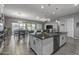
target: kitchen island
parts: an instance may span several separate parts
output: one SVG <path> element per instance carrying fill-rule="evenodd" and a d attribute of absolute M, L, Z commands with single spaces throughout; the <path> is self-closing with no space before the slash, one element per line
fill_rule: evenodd
<path fill-rule="evenodd" d="M 67 35 L 66 34 L 68 33 L 64 32 L 60 32 L 56 33 L 48 33 L 34 34 L 30 34 L 30 48 L 38 55 L 48 55 L 52 54 L 58 50 L 62 45 L 66 43 L 66 39 Z"/>

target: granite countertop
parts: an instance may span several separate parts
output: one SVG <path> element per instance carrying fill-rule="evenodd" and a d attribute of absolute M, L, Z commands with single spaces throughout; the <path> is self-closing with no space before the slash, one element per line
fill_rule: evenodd
<path fill-rule="evenodd" d="M 56 33 L 51 33 L 39 34 L 30 34 L 35 37 L 43 40 L 49 38 L 56 36 L 63 35 L 63 34 L 67 34 L 67 32 L 54 32 Z"/>

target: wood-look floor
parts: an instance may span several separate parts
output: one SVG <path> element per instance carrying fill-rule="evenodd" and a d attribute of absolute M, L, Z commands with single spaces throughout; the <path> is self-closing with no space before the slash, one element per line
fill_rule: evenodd
<path fill-rule="evenodd" d="M 12 35 L 8 38 L 6 40 L 5 45 L 1 54 L 2 55 L 35 55 L 35 53 L 30 49 L 29 42 L 29 35 L 27 34 L 24 39 L 22 36 L 19 40 L 17 34 L 14 38 L 14 35 Z M 54 54 L 55 55 L 79 55 L 79 40 L 74 39 L 70 38 L 66 38 L 68 39 L 67 44 L 66 44 L 61 48 L 59 48 L 61 49 Z"/>
<path fill-rule="evenodd" d="M 5 43 L 9 43 L 7 46 L 6 44 L 1 54 L 4 55 L 34 55 L 34 52 L 30 49 L 29 44 L 29 39 L 28 35 L 29 37 L 28 33 L 25 37 L 24 39 L 21 35 L 20 39 L 18 39 L 18 36 L 13 37 L 15 36 L 13 35 L 12 35 L 10 40 L 8 40 L 10 41 Z"/>
<path fill-rule="evenodd" d="M 61 49 L 54 54 L 56 55 L 79 55 L 79 39 L 68 38 L 67 43 L 66 45 L 61 48 L 59 48 Z"/>

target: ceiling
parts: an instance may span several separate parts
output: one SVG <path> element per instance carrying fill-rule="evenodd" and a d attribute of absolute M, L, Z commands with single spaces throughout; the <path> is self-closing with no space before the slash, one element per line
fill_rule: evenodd
<path fill-rule="evenodd" d="M 18 18 L 29 20 L 41 21 L 45 21 L 47 19 L 51 19 L 49 21 L 54 19 L 58 17 L 61 17 L 62 16 L 71 14 L 79 12 L 79 6 L 75 6 L 74 4 L 5 4 L 4 10 L 4 14 L 9 17 L 13 17 Z M 42 5 L 43 7 L 44 8 L 41 7 Z"/>

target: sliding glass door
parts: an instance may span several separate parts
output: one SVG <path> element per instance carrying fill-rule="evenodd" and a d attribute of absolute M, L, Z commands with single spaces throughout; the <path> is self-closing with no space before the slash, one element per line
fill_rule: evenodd
<path fill-rule="evenodd" d="M 14 33 L 14 31 L 19 30 L 25 30 L 26 29 L 25 26 L 26 28 L 25 23 L 12 23 L 12 33 Z"/>
<path fill-rule="evenodd" d="M 12 23 L 12 33 L 16 30 L 27 30 L 29 31 L 34 30 L 32 31 L 38 30 L 42 30 L 42 24 L 36 24 L 28 22 L 26 23 L 21 23 L 15 22 L 17 23 Z"/>

